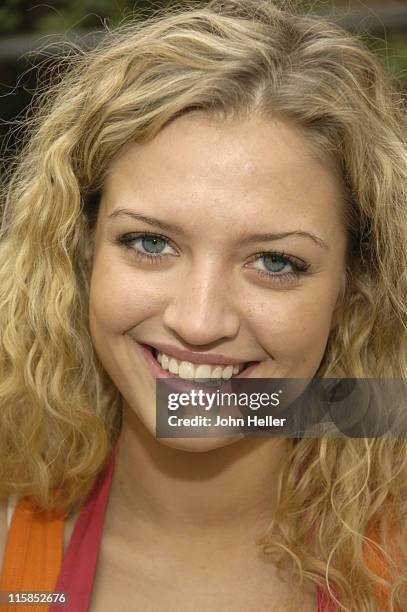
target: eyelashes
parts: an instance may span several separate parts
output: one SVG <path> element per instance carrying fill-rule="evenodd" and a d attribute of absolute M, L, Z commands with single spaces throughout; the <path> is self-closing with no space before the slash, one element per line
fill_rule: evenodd
<path fill-rule="evenodd" d="M 304 275 L 310 266 L 307 264 L 301 264 L 289 255 L 281 252 L 274 252 L 266 251 L 268 252 L 258 253 L 253 261 L 257 262 L 260 261 L 271 261 L 273 263 L 281 263 L 285 266 L 290 265 L 290 271 L 280 275 L 279 271 L 275 271 L 253 268 L 258 274 L 258 275 L 267 279 L 272 279 L 278 282 L 288 281 L 292 280 L 297 281 Z"/>
<path fill-rule="evenodd" d="M 125 249 L 130 251 L 137 258 L 146 261 L 151 264 L 155 265 L 168 258 L 169 254 L 143 252 L 136 249 L 132 246 L 136 241 L 148 238 L 153 244 L 153 248 L 157 245 L 153 243 L 164 243 L 169 247 L 169 239 L 156 233 L 144 232 L 142 233 L 135 233 L 120 235 L 115 241 L 116 244 Z"/>
<path fill-rule="evenodd" d="M 305 275 L 310 266 L 283 252 L 269 251 L 263 251 L 252 256 L 248 263 L 253 263 L 261 262 L 265 266 L 263 269 L 254 267 L 253 269 L 261 277 L 272 282 L 283 283 L 298 281 L 301 277 Z M 169 259 L 173 254 L 159 251 L 161 247 L 168 247 L 172 248 L 168 238 L 159 234 L 145 231 L 143 232 L 119 235 L 114 241 L 115 244 L 129 252 L 137 259 L 152 265 L 157 265 Z M 281 273 L 280 265 L 283 265 L 283 269 L 289 265 L 290 271 Z M 277 265 L 278 270 L 271 270 L 266 267 L 271 264 L 273 266 Z M 140 250 L 134 246 L 137 242 L 141 242 L 141 248 L 145 250 Z M 146 249 L 152 249 L 150 252 Z"/>

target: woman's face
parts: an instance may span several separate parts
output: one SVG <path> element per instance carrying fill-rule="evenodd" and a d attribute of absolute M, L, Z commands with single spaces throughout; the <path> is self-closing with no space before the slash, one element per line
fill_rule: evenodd
<path fill-rule="evenodd" d="M 95 349 L 107 372 L 124 398 L 125 406 L 135 413 L 151 433 L 155 436 L 155 374 L 141 344 L 162 348 L 169 357 L 181 349 L 194 361 L 189 352 L 207 353 L 203 363 L 219 368 L 214 355 L 224 355 L 224 363 L 258 361 L 248 376 L 255 378 L 308 378 L 315 375 L 324 354 L 344 274 L 346 238 L 341 219 L 344 192 L 332 170 L 314 157 L 303 132 L 290 124 L 254 116 L 240 121 L 219 122 L 202 112 L 194 112 L 173 120 L 150 143 L 126 145 L 109 167 L 97 221 L 90 292 L 90 329 Z M 210 440 L 189 439 L 188 444 L 173 439 L 167 444 L 193 450 L 205 450 L 214 447 Z M 222 437 L 215 446 L 231 443 Z M 207 370 L 200 370 L 200 377 L 208 377 Z"/>

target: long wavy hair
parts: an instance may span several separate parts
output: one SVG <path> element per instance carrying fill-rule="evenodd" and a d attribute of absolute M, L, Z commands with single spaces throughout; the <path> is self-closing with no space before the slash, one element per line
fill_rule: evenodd
<path fill-rule="evenodd" d="M 117 152 L 129 141 L 144 142 L 154 137 L 169 120 L 196 108 L 223 118 L 259 113 L 300 125 L 319 157 L 342 177 L 346 195 L 344 213 L 349 240 L 340 320 L 332 331 L 316 378 L 407 378 L 407 162 L 403 95 L 374 55 L 358 39 L 328 21 L 270 1 L 216 0 L 199 6 L 182 3 L 148 17 L 128 20 L 105 35 L 96 48 L 71 54 L 53 85 L 39 96 L 35 116 L 29 115 L 26 143 L 12 164 L 3 188 L 0 236 L 0 497 L 26 496 L 43 509 L 68 509 L 82 504 L 120 435 L 121 397 L 97 358 L 88 329 L 88 302 L 93 236 L 106 169 Z M 279 479 L 277 508 L 268 531 L 258 543 L 264 554 L 303 583 L 304 578 L 320 585 L 342 611 L 407 610 L 407 441 L 402 438 L 320 438 L 290 439 L 288 458 Z M 385 562 L 386 573 L 376 571 Z"/>

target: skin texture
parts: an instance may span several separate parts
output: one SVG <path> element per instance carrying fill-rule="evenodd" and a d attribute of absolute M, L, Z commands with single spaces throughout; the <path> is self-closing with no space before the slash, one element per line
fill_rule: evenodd
<path fill-rule="evenodd" d="M 194 351 L 218 352 L 247 361 L 260 361 L 252 377 L 311 378 L 318 369 L 332 328 L 345 267 L 346 235 L 340 218 L 343 205 L 342 187 L 332 170 L 312 156 L 305 134 L 290 124 L 257 116 L 222 123 L 199 111 L 174 119 L 150 143 L 126 145 L 110 166 L 99 211 L 94 244 L 90 299 L 90 329 L 96 352 L 124 399 L 123 427 L 107 522 L 121 542 L 128 541 L 130 531 L 149 547 L 158 544 L 165 578 L 167 561 L 176 555 L 179 572 L 187 569 L 191 577 L 197 567 L 196 583 L 200 586 L 208 557 L 224 584 L 229 584 L 225 573 L 251 567 L 260 582 L 265 579 L 254 552 L 253 538 L 266 527 L 274 505 L 278 471 L 287 449 L 284 438 L 155 439 L 155 382 L 134 340 L 146 343 L 163 342 Z M 167 258 L 151 266 L 115 242 L 121 235 L 145 231 L 156 232 L 170 240 L 162 251 Z M 279 281 L 258 275 L 268 267 L 258 254 L 266 251 L 283 252 L 309 266 L 307 274 Z M 326 250 L 308 238 L 291 236 L 276 241 L 245 243 L 241 239 L 247 234 L 295 230 L 311 232 L 326 243 Z M 124 208 L 182 226 L 185 235 L 165 231 L 124 215 L 109 219 L 110 213 Z M 271 270 L 280 275 L 292 271 L 291 264 L 278 261 Z M 140 238 L 131 245 L 134 250 L 145 251 Z M 230 578 L 231 590 L 237 588 Z"/>
<path fill-rule="evenodd" d="M 90 325 L 94 344 L 103 364 L 128 404 L 151 433 L 155 436 L 155 394 L 154 381 L 134 340 L 148 344 L 159 341 L 196 351 L 221 353 L 247 361 L 260 361 L 252 377 L 306 378 L 314 375 L 324 354 L 343 273 L 346 240 L 340 217 L 342 193 L 338 180 L 309 153 L 304 135 L 289 125 L 256 117 L 233 123 L 217 123 L 203 113 L 193 113 L 173 121 L 150 144 L 129 144 L 111 164 L 105 186 L 96 231 L 90 302 Z M 151 263 L 136 258 L 136 251 L 147 251 L 141 238 L 135 239 L 129 250 L 114 243 L 118 236 L 145 230 L 163 234 L 163 230 L 125 215 L 108 218 L 111 213 L 125 208 L 170 223 L 176 220 L 186 235 L 167 231 L 168 244 L 162 241 L 160 249 L 164 257 Z M 243 243 L 244 234 L 306 230 L 322 239 L 330 250 L 324 249 L 309 238 L 291 236 L 275 241 Z M 292 265 L 279 259 L 274 265 L 255 254 L 272 250 L 286 253 L 309 268 L 299 279 L 282 277 L 292 271 Z M 164 440 L 168 444 L 191 450 L 205 450 L 228 441 Z M 259 276 L 270 267 L 276 275 L 271 279 Z"/>

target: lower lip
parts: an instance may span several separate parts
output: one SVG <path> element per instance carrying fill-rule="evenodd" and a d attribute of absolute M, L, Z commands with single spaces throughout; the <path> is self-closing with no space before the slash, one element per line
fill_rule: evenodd
<path fill-rule="evenodd" d="M 154 378 L 173 378 L 188 383 L 195 385 L 200 383 L 196 381 L 189 379 L 184 379 L 174 374 L 169 372 L 161 367 L 157 360 L 153 356 L 151 348 L 143 344 L 136 342 L 137 345 L 142 349 L 142 353 L 145 358 L 147 363 Z M 256 362 L 246 368 L 240 373 L 237 375 L 232 377 L 232 379 L 236 378 L 246 378 L 250 376 L 250 375 L 257 366 L 259 362 Z M 231 379 L 223 379 L 223 382 L 226 383 Z"/>

